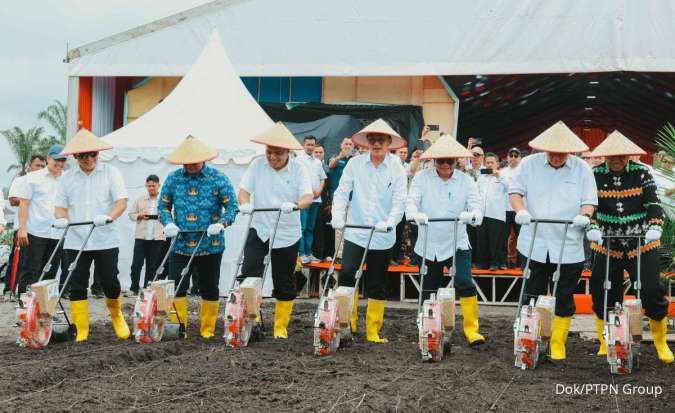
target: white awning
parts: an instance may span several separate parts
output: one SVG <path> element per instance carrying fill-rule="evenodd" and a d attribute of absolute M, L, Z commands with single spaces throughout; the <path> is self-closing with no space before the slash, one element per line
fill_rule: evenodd
<path fill-rule="evenodd" d="M 435 75 L 596 72 L 613 71 L 675 71 L 675 3 L 669 0 L 632 1 L 626 0 L 435 0 L 423 1 L 351 0 L 329 1 L 303 0 L 219 0 L 84 46 L 69 52 L 71 76 L 183 76 L 197 56 L 212 29 L 218 29 L 238 74 L 244 76 L 336 76 Z"/>

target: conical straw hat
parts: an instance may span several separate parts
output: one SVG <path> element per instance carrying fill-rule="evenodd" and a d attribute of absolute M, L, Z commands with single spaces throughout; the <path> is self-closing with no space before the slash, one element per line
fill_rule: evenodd
<path fill-rule="evenodd" d="M 393 130 L 387 122 L 382 119 L 378 119 L 367 126 L 363 129 L 352 136 L 352 141 L 359 146 L 368 147 L 368 142 L 366 138 L 368 133 L 379 133 L 389 135 L 392 141 L 389 147 L 392 150 L 406 146 L 406 140 L 401 137 L 397 132 Z"/>
<path fill-rule="evenodd" d="M 422 154 L 421 159 L 455 158 L 473 158 L 473 153 L 456 141 L 456 139 L 450 135 L 444 135 L 439 138 Z"/>
<path fill-rule="evenodd" d="M 68 141 L 61 153 L 63 156 L 89 152 L 97 152 L 112 149 L 112 146 L 102 140 L 86 129 L 81 128 L 70 141 Z"/>
<path fill-rule="evenodd" d="M 290 131 L 286 127 L 282 122 L 276 122 L 274 126 L 254 138 L 250 139 L 253 142 L 269 146 L 293 150 L 303 150 L 302 146 Z"/>
<path fill-rule="evenodd" d="M 643 155 L 647 153 L 646 152 L 618 131 L 615 130 L 601 143 L 592 151 L 591 156 L 597 157 L 606 156 Z"/>
<path fill-rule="evenodd" d="M 194 164 L 208 161 L 217 157 L 218 155 L 217 151 L 191 135 L 190 135 L 167 157 L 167 161 L 172 164 Z"/>
<path fill-rule="evenodd" d="M 559 121 L 547 129 L 534 139 L 529 142 L 529 146 L 539 151 L 559 153 L 574 153 L 588 151 L 589 147 L 561 121 Z"/>

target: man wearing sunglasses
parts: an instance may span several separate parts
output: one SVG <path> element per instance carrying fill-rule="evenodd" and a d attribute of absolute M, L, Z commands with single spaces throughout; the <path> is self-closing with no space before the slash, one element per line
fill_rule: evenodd
<path fill-rule="evenodd" d="M 510 245 L 509 240 L 511 231 L 513 230 L 516 241 L 520 231 L 520 225 L 515 222 L 515 212 L 507 198 L 506 207 L 506 219 L 505 244 L 507 248 L 507 259 L 509 268 L 515 268 L 519 266 L 518 254 L 515 245 Z M 507 160 L 508 165 L 500 170 L 500 174 L 508 186 L 516 172 L 522 158 L 520 148 L 514 147 L 508 150 Z"/>
<path fill-rule="evenodd" d="M 450 135 L 446 135 L 438 139 L 422 156 L 422 159 L 433 159 L 435 168 L 425 168 L 416 174 L 412 181 L 406 204 L 406 216 L 424 227 L 419 229 L 420 233 L 414 248 L 420 262 L 424 251 L 424 231 L 429 231 L 427 237 L 426 262 L 428 271 L 422 286 L 423 299 L 448 284 L 449 278 L 443 276 L 443 266 L 450 268 L 454 264 L 456 272 L 454 286 L 459 297 L 463 316 L 463 328 L 468 344 L 473 347 L 485 343 L 485 338 L 479 333 L 477 291 L 471 276 L 471 248 L 466 229 L 467 225 L 477 226 L 481 224 L 483 217 L 481 210 L 481 197 L 477 185 L 471 176 L 456 169 L 457 159 L 470 157 L 473 155 Z M 457 227 L 457 251 L 453 251 L 455 222 L 436 222 L 429 225 L 429 216 L 436 218 L 460 218 Z"/>
<path fill-rule="evenodd" d="M 63 175 L 59 181 L 54 202 L 56 219 L 53 225 L 58 228 L 65 228 L 69 222 L 93 221 L 96 228 L 91 234 L 88 242 L 84 245 L 89 228 L 85 226 L 72 227 L 68 231 L 64 244 L 64 249 L 71 263 L 81 247 L 83 252 L 71 277 L 70 284 L 70 293 L 72 318 L 77 330 L 77 342 L 88 340 L 89 327 L 87 289 L 92 261 L 100 276 L 106 302 L 116 336 L 121 339 L 127 339 L 131 333 L 121 311 L 120 285 L 118 277 L 118 259 L 120 240 L 118 227 L 115 221 L 126 209 L 128 196 L 124 182 L 119 171 L 111 165 L 98 162 L 99 152 L 113 147 L 82 128 L 67 144 L 60 156 L 74 155 L 77 164 Z"/>
<path fill-rule="evenodd" d="M 395 242 L 396 235 L 394 229 L 403 216 L 407 182 L 406 174 L 399 158 L 388 152 L 406 145 L 406 141 L 383 120 L 379 119 L 354 135 L 352 139 L 356 145 L 368 148 L 368 153 L 364 153 L 353 158 L 347 164 L 334 195 L 331 225 L 337 230 L 345 228 L 344 216 L 351 194 L 351 202 L 347 215 L 346 223 L 357 225 L 375 226 L 377 232 L 373 234 L 372 241 L 368 247 L 368 230 L 347 228 L 344 232 L 343 265 L 338 284 L 351 287 L 355 286 L 355 275 L 365 249 L 369 249 L 366 259 L 368 270 L 364 275 L 365 289 L 369 297 L 366 315 L 366 332 L 368 341 L 378 343 L 388 342 L 385 338 L 380 338 L 379 333 L 383 323 L 386 276 L 392 248 Z M 356 331 L 358 300 L 355 299 L 351 323 L 352 332 Z"/>

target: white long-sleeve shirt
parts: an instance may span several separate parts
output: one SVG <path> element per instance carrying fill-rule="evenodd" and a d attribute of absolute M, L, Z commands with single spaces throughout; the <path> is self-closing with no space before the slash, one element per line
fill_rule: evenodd
<path fill-rule="evenodd" d="M 350 159 L 344 170 L 338 187 L 334 195 L 332 211 L 333 216 L 344 216 L 345 211 L 351 195 L 351 201 L 346 222 L 348 224 L 373 226 L 379 222 L 390 220 L 394 226 L 400 221 L 403 215 L 406 196 L 407 177 L 399 158 L 394 155 L 388 154 L 380 165 L 376 166 L 372 163 L 369 152 Z M 384 250 L 392 247 L 396 239 L 395 230 L 387 233 L 376 232 L 373 236 L 370 247 L 373 250 Z M 368 230 L 362 229 L 346 229 L 344 235 L 346 240 L 365 248 L 368 240 Z"/>
<path fill-rule="evenodd" d="M 528 210 L 534 219 L 572 220 L 579 212 L 582 205 L 598 205 L 596 182 L 591 169 L 583 160 L 574 156 L 569 156 L 564 166 L 556 169 L 549 164 L 546 153 L 537 153 L 523 159 L 510 185 L 509 194 L 522 194 Z M 538 262 L 546 262 L 547 255 L 551 263 L 557 263 L 564 231 L 564 224 L 539 224 L 531 258 Z M 580 228 L 575 228 L 570 225 L 565 241 L 565 246 L 562 264 L 577 263 L 584 261 L 583 241 L 584 231 Z M 521 227 L 516 247 L 520 253 L 527 256 L 535 223 Z"/>
<path fill-rule="evenodd" d="M 458 170 L 454 171 L 452 176 L 446 181 L 440 178 L 435 168 L 420 170 L 413 178 L 406 202 L 406 215 L 410 218 L 415 212 L 423 212 L 430 218 L 454 218 L 464 211 L 476 211 L 480 209 L 480 195 L 476 184 L 472 177 Z M 442 261 L 454 256 L 453 246 L 455 222 L 432 222 L 426 227 L 429 231 L 427 244 L 426 259 Z M 465 224 L 458 223 L 457 249 L 468 250 L 470 246 Z M 423 256 L 424 236 L 423 229 L 421 227 L 414 250 L 419 256 Z"/>
<path fill-rule="evenodd" d="M 518 166 L 515 167 L 507 166 L 500 169 L 500 178 L 505 179 L 505 183 L 507 187 L 507 193 L 511 183 L 513 176 L 517 173 Z M 514 211 L 509 201 L 508 196 L 508 192 L 506 198 L 506 211 Z"/>
<path fill-rule="evenodd" d="M 477 182 L 481 197 L 481 210 L 484 217 L 495 219 L 505 222 L 506 216 L 506 210 L 505 206 L 508 196 L 508 187 L 504 178 L 491 175 L 479 175 Z"/>
<path fill-rule="evenodd" d="M 4 226 L 7 224 L 4 215 L 4 205 L 5 203 L 4 196 L 0 191 L 0 225 Z"/>

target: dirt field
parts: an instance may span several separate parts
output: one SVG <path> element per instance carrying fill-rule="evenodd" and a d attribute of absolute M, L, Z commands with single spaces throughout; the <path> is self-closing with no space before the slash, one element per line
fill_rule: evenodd
<path fill-rule="evenodd" d="M 643 345 L 642 367 L 630 377 L 611 377 L 605 360 L 594 356 L 597 344 L 571 334 L 568 343 L 568 363 L 562 367 L 542 363 L 537 370 L 521 372 L 513 367 L 511 318 L 490 316 L 481 318 L 482 329 L 491 344 L 483 351 L 469 350 L 462 336 L 455 336 L 451 354 L 443 363 L 429 364 L 420 362 L 417 351 L 413 309 L 387 309 L 383 334 L 391 341 L 385 345 L 366 344 L 361 331 L 353 347 L 341 351 L 334 357 L 319 358 L 312 355 L 312 319 L 314 305 L 301 303 L 296 306 L 295 317 L 289 329 L 290 339 L 285 341 L 266 340 L 238 350 L 226 349 L 221 340 L 205 341 L 199 338 L 195 321 L 190 327 L 190 340 L 145 346 L 131 342 L 116 342 L 109 324 L 98 322 L 93 325 L 89 342 L 81 345 L 58 344 L 37 352 L 17 348 L 11 337 L 3 335 L 0 342 L 0 411 L 244 411 L 315 411 L 332 412 L 355 411 L 557 411 L 576 412 L 599 411 L 673 411 L 675 407 L 675 377 L 673 367 L 661 366 L 651 345 Z M 559 385 L 618 384 L 619 394 L 556 395 Z M 660 396 L 627 394 L 625 385 L 660 386 Z M 265 303 L 266 321 L 271 321 L 272 303 Z M 196 321 L 196 304 L 192 304 L 191 320 Z M 132 305 L 126 304 L 127 315 Z"/>

